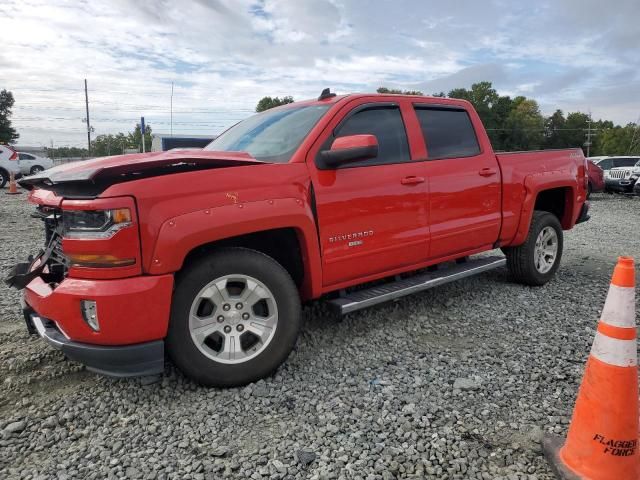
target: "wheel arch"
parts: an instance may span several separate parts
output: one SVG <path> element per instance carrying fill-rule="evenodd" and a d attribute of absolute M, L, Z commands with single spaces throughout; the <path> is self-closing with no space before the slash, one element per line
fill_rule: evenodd
<path fill-rule="evenodd" d="M 303 300 L 319 297 L 321 290 L 322 278 L 319 245 L 316 227 L 310 207 L 302 201 L 293 199 L 282 199 L 271 202 L 255 202 L 247 204 L 226 206 L 194 212 L 169 219 L 161 227 L 152 255 L 145 259 L 149 274 L 179 272 L 185 263 L 220 247 L 243 247 L 262 252 L 280 263 L 289 273 L 298 287 Z"/>
<path fill-rule="evenodd" d="M 295 228 L 287 227 L 248 233 L 237 236 L 220 239 L 196 246 L 185 255 L 183 266 L 187 265 L 222 248 L 237 247 L 258 251 L 274 259 L 289 273 L 298 289 L 302 289 L 306 275 L 299 235 Z"/>
<path fill-rule="evenodd" d="M 576 196 L 576 185 L 568 183 L 553 183 L 546 185 L 542 188 L 538 188 L 529 181 L 532 177 L 528 177 L 525 181 L 525 186 L 526 194 L 523 203 L 519 225 L 515 235 L 509 246 L 521 245 L 525 240 L 529 231 L 534 211 L 538 210 L 551 213 L 558 218 L 563 230 L 569 230 L 574 226 L 576 218 L 576 207 L 577 203 Z"/>

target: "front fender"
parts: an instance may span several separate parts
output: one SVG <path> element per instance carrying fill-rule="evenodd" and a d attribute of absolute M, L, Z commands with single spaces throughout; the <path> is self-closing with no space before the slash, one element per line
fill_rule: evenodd
<path fill-rule="evenodd" d="M 301 199 L 291 198 L 282 198 L 233 204 L 203 209 L 170 218 L 162 224 L 153 252 L 149 273 L 154 275 L 175 272 L 181 269 L 187 255 L 195 248 L 206 244 L 247 234 L 282 228 L 294 228 L 298 235 L 305 271 L 302 295 L 305 299 L 319 296 L 321 291 L 321 268 L 320 253 L 315 222 L 310 206 Z"/>

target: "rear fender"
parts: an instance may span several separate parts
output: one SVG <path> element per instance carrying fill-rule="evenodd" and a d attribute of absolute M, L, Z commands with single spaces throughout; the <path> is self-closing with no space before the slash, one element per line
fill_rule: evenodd
<path fill-rule="evenodd" d="M 568 192 L 564 196 L 564 213 L 560 221 L 564 230 L 569 230 L 574 226 L 579 212 L 578 206 L 582 204 L 585 200 L 582 195 L 578 193 L 577 181 L 567 181 L 566 172 L 560 171 L 543 172 L 529 175 L 524 180 L 525 196 L 523 202 L 519 223 L 514 238 L 509 242 L 509 246 L 514 246 L 521 245 L 526 240 L 533 215 L 538 195 L 545 191 L 557 188 L 568 188 Z"/>

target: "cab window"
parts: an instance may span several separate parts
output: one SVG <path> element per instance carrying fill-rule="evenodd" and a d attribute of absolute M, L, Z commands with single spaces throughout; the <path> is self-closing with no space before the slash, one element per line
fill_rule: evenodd
<path fill-rule="evenodd" d="M 429 160 L 466 157 L 478 155 L 481 150 L 472 123 L 466 110 L 460 108 L 416 106 L 415 109 L 426 144 Z"/>
<path fill-rule="evenodd" d="M 346 118 L 338 127 L 330 139 L 331 143 L 335 138 L 353 135 L 366 134 L 376 135 L 378 143 L 378 154 L 376 158 L 352 162 L 338 168 L 351 168 L 361 166 L 381 165 L 407 162 L 411 160 L 406 132 L 401 113 L 398 106 L 394 105 L 374 106 L 359 109 Z"/>

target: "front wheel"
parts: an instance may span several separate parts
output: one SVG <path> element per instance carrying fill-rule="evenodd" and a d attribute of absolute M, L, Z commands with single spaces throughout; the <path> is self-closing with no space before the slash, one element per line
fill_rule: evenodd
<path fill-rule="evenodd" d="M 204 385 L 223 387 L 241 386 L 269 375 L 286 359 L 295 344 L 299 331 L 301 311 L 298 291 L 288 272 L 273 259 L 257 251 L 239 248 L 226 248 L 193 262 L 177 275 L 166 344 L 171 359 L 186 375 Z"/>
<path fill-rule="evenodd" d="M 534 211 L 528 235 L 524 243 L 516 247 L 507 248 L 503 250 L 506 255 L 508 268 L 514 280 L 527 285 L 538 286 L 546 284 L 555 274 L 559 266 L 563 250 L 563 233 L 562 228 L 556 216 L 548 212 L 540 211 Z"/>

